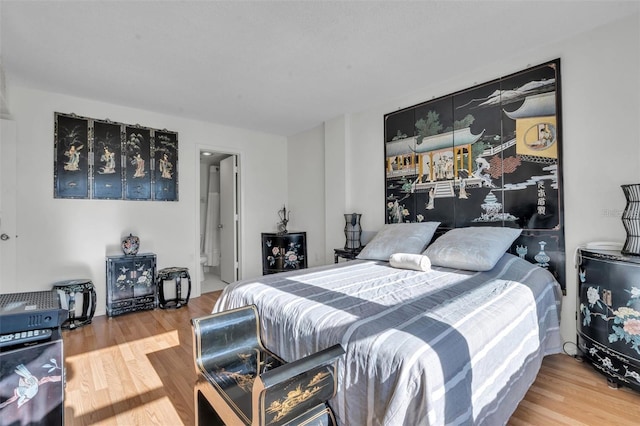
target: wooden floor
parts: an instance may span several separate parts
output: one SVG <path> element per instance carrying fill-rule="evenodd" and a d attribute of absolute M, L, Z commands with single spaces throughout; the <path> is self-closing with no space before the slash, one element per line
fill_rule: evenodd
<path fill-rule="evenodd" d="M 129 314 L 112 318 L 96 317 L 91 325 L 63 333 L 66 366 L 65 425 L 194 425 L 193 388 L 196 378 L 193 364 L 190 319 L 210 312 L 220 292 L 213 292 L 190 300 L 188 306 L 175 310 L 156 310 Z M 585 363 L 581 363 L 566 355 L 555 355 L 546 358 L 536 381 L 510 420 L 509 425 L 640 425 L 640 394 L 625 388 L 615 390 L 607 387 L 606 380 Z"/>

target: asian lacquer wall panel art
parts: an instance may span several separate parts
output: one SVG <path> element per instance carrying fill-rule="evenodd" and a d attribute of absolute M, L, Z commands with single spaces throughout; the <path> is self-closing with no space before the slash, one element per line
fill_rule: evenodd
<path fill-rule="evenodd" d="M 89 178 L 90 174 L 89 155 L 90 150 L 89 143 L 89 120 L 74 115 L 55 114 L 54 143 L 54 192 L 56 197 L 63 198 L 89 198 Z"/>
<path fill-rule="evenodd" d="M 524 231 L 509 251 L 549 270 L 564 287 L 565 260 L 561 168 L 561 130 L 560 63 L 558 59 L 505 77 L 385 115 L 385 206 L 387 223 L 426 221 L 440 221 L 443 229 L 471 226 L 501 226 L 519 228 Z"/>
<path fill-rule="evenodd" d="M 178 162 L 177 133 L 165 131 L 155 131 L 154 144 L 154 200 L 177 200 L 178 196 L 177 187 L 177 167 Z"/>
<path fill-rule="evenodd" d="M 137 126 L 127 126 L 125 136 L 125 154 L 126 158 L 125 179 L 125 198 L 131 200 L 151 200 L 151 133 L 150 129 Z"/>
<path fill-rule="evenodd" d="M 93 150 L 94 154 L 93 183 L 93 198 L 98 199 L 122 199 L 123 193 L 122 145 L 121 124 L 103 121 L 94 120 L 94 137 Z"/>
<path fill-rule="evenodd" d="M 54 152 L 54 198 L 73 198 L 178 201 L 178 133 L 166 130 L 158 130 L 137 125 L 130 125 L 104 120 L 81 117 L 74 114 L 66 114 L 55 112 L 54 117 L 55 121 Z"/>

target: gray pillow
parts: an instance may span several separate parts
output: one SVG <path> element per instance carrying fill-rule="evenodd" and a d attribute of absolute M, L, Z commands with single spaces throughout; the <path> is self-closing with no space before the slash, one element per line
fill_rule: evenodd
<path fill-rule="evenodd" d="M 356 257 L 359 259 L 388 261 L 392 253 L 409 253 L 418 254 L 422 252 L 426 246 L 431 240 L 440 222 L 421 222 L 419 223 L 409 223 L 385 224 L 383 227 Z"/>
<path fill-rule="evenodd" d="M 504 227 L 464 227 L 450 230 L 436 240 L 422 253 L 431 259 L 432 265 L 437 266 L 475 271 L 486 271 L 491 270 L 509 248 L 523 230 Z"/>

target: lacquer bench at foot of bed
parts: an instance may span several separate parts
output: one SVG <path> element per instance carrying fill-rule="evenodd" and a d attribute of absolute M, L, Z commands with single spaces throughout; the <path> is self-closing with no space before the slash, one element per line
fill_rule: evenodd
<path fill-rule="evenodd" d="M 336 360 L 345 353 L 343 348 L 338 344 L 298 360 L 287 363 L 264 347 L 261 341 L 258 314 L 255 305 L 240 308 L 192 319 L 194 360 L 198 380 L 194 388 L 196 425 L 222 424 L 231 425 L 335 425 L 335 418 L 326 401 L 334 396 L 336 388 Z"/>

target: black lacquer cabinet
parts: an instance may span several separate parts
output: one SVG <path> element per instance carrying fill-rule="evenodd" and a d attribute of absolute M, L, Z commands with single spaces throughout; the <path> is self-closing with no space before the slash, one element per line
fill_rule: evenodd
<path fill-rule="evenodd" d="M 306 246 L 306 232 L 290 232 L 285 234 L 271 233 L 262 233 L 262 253 L 263 275 L 274 273 L 306 268 L 307 267 Z"/>
<path fill-rule="evenodd" d="M 151 253 L 146 254 L 107 256 L 106 260 L 107 308 L 107 316 L 114 316 L 130 312 L 153 309 L 156 307 L 156 285 L 155 281 L 156 269 L 156 255 Z"/>
<path fill-rule="evenodd" d="M 581 355 L 606 377 L 611 387 L 617 387 L 620 383 L 640 392 L 640 257 L 622 255 L 619 251 L 579 249 L 578 254 L 577 330 L 578 344 Z"/>

